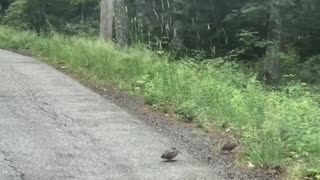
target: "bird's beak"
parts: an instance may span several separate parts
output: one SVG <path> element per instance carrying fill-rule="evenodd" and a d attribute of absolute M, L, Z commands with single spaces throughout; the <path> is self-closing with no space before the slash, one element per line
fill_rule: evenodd
<path fill-rule="evenodd" d="M 179 150 L 178 153 L 182 154 Z"/>

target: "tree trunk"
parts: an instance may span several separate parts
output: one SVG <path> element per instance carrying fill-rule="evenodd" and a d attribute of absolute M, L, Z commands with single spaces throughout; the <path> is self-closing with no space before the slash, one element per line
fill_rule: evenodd
<path fill-rule="evenodd" d="M 136 11 L 137 27 L 137 31 L 143 33 L 144 29 L 145 21 L 143 20 L 147 17 L 143 16 L 145 15 L 145 9 L 144 9 L 146 5 L 146 4 L 145 0 L 136 0 L 135 5 L 136 3 Z"/>
<path fill-rule="evenodd" d="M 114 0 L 114 14 L 115 32 L 116 40 L 120 45 L 125 46 L 129 43 L 129 34 L 128 29 L 129 31 L 129 27 L 128 23 L 129 23 L 128 19 L 128 15 L 127 2 L 126 4 L 125 0 Z"/>
<path fill-rule="evenodd" d="M 266 59 L 264 67 L 264 78 L 267 84 L 271 84 L 270 85 L 275 83 L 279 80 L 280 76 L 279 61 L 279 54 L 281 50 L 282 42 L 282 21 L 280 13 L 279 0 L 271 0 L 270 12 L 269 23 L 269 30 L 268 39 L 273 43 L 267 48 L 266 55 Z"/>
<path fill-rule="evenodd" d="M 112 40 L 113 30 L 113 0 L 101 0 L 101 5 L 100 22 L 100 37 L 104 39 L 105 40 Z"/>
<path fill-rule="evenodd" d="M 86 1 L 84 1 L 83 3 L 82 1 L 81 8 L 81 23 L 84 23 L 85 19 L 85 15 Z"/>
<path fill-rule="evenodd" d="M 183 38 L 182 40 L 180 33 L 181 35 L 181 30 L 183 27 L 183 25 L 181 21 L 177 20 L 175 20 L 175 22 L 173 24 L 173 34 L 172 41 L 170 45 L 173 49 L 178 50 L 182 50 L 184 47 Z"/>

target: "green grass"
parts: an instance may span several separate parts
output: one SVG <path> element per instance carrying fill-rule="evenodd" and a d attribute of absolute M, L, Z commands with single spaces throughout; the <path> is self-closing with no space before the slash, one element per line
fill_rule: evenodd
<path fill-rule="evenodd" d="M 144 96 L 149 103 L 164 110 L 173 110 L 178 114 L 202 126 L 214 124 L 220 124 L 227 121 L 242 135 L 242 140 L 248 149 L 247 158 L 256 165 L 267 167 L 282 166 L 290 166 L 295 172 L 301 172 L 307 169 L 319 172 L 320 150 L 320 112 L 318 104 L 314 99 L 319 95 L 308 93 L 302 85 L 297 83 L 286 87 L 281 91 L 267 91 L 255 78 L 253 74 L 245 73 L 235 64 L 225 62 L 221 59 L 214 59 L 202 64 L 197 64 L 187 59 L 178 62 L 172 61 L 169 56 L 161 56 L 143 47 L 134 47 L 127 49 L 121 49 L 110 43 L 106 43 L 96 39 L 89 39 L 78 37 L 64 37 L 56 34 L 49 37 L 38 37 L 34 33 L 17 31 L 4 27 L 0 27 L 0 48 L 26 50 L 33 55 L 47 60 L 55 64 L 63 64 L 74 72 L 79 73 L 94 80 L 115 85 L 121 88 Z"/>

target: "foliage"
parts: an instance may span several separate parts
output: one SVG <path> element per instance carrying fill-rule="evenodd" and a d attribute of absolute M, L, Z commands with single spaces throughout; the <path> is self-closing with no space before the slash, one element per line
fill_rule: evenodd
<path fill-rule="evenodd" d="M 55 31 L 58 32 L 63 32 L 68 34 L 73 33 L 71 34 L 87 33 L 90 35 L 94 35 L 94 32 L 97 32 L 98 28 L 99 20 L 99 16 L 98 1 L 94 0 L 53 0 L 49 1 L 41 0 L 17 0 L 12 2 L 10 6 L 6 9 L 5 14 L 3 18 L 3 22 L 8 25 L 18 28 L 25 29 L 32 29 L 40 33 L 46 33 Z M 81 30 L 74 30 L 79 29 Z"/>
<path fill-rule="evenodd" d="M 25 29 L 29 29 L 30 28 L 30 24 L 26 21 L 27 19 L 27 15 L 25 14 L 27 3 L 27 1 L 25 0 L 18 0 L 11 4 L 9 8 L 6 10 L 6 14 L 3 19 L 3 22 L 9 25 L 14 26 L 17 28 Z"/>
<path fill-rule="evenodd" d="M 320 82 L 319 76 L 320 74 L 320 55 L 314 55 L 309 58 L 302 64 L 301 65 L 301 71 L 298 70 L 294 72 L 299 72 L 298 74 L 304 82 L 315 84 L 319 84 Z"/>
<path fill-rule="evenodd" d="M 151 48 L 173 50 L 175 54 L 183 57 L 186 53 L 193 56 L 195 52 L 203 52 L 208 57 L 217 57 L 230 55 L 230 51 L 239 58 L 231 58 L 242 63 L 261 65 L 261 58 L 266 54 L 267 46 L 271 46 L 271 34 L 280 31 L 281 39 L 280 53 L 285 53 L 288 48 L 294 48 L 299 62 L 296 67 L 301 65 L 305 68 L 304 73 L 300 73 L 282 62 L 281 63 L 284 74 L 288 72 L 295 74 L 295 78 L 307 82 L 318 83 L 318 81 L 306 79 L 307 74 L 314 74 L 314 70 L 309 69 L 308 58 L 319 54 L 320 34 L 319 23 L 320 13 L 320 3 L 316 0 L 303 1 L 299 0 L 231 0 L 227 1 L 221 0 L 204 0 L 200 2 L 195 0 L 186 2 L 179 0 L 147 0 L 125 0 L 129 24 L 131 42 L 147 43 Z M 57 32 L 69 34 L 98 35 L 99 13 L 99 0 L 53 0 L 49 1 L 41 0 L 2 0 L 0 4 L 0 16 L 5 24 L 22 29 L 32 29 L 40 33 Z M 273 15 L 272 7 L 279 11 L 279 20 L 273 20 L 282 23 L 277 30 L 272 19 Z M 262 40 L 263 46 L 255 44 L 248 45 L 253 41 Z M 256 39 L 248 39 L 250 35 Z M 252 35 L 247 32 L 254 32 Z"/>
<path fill-rule="evenodd" d="M 239 38 L 239 46 L 235 49 L 230 51 L 229 54 L 228 58 L 230 58 L 236 60 L 243 59 L 248 60 L 252 59 L 253 61 L 257 61 L 263 57 L 263 53 L 260 53 L 265 51 L 265 50 L 272 42 L 262 39 L 258 36 L 258 32 L 252 32 L 245 30 L 241 29 L 237 34 L 238 40 Z"/>

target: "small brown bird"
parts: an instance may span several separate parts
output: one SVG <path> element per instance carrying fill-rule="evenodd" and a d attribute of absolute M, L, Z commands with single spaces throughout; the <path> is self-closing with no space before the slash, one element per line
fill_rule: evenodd
<path fill-rule="evenodd" d="M 231 125 L 227 122 L 225 122 L 222 124 L 222 128 L 225 129 L 229 128 L 230 126 Z"/>
<path fill-rule="evenodd" d="M 236 141 L 232 141 L 227 143 L 221 148 L 222 151 L 226 151 L 230 152 L 234 149 L 239 145 Z"/>
<path fill-rule="evenodd" d="M 180 152 L 180 154 L 182 153 L 175 148 L 170 149 L 172 150 L 168 150 L 163 153 L 161 157 L 162 159 L 166 159 L 166 160 L 170 161 L 176 157 Z"/>

